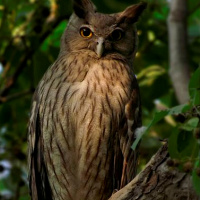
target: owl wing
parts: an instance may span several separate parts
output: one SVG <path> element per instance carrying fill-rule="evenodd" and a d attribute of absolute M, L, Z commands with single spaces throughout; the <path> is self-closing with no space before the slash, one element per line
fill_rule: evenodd
<path fill-rule="evenodd" d="M 131 147 L 136 138 L 135 132 L 138 127 L 141 127 L 142 124 L 141 119 L 141 106 L 139 90 L 136 78 L 134 78 L 132 86 L 132 90 L 129 102 L 126 104 L 125 109 L 125 115 L 121 122 L 120 129 L 118 133 L 118 140 L 116 145 L 114 146 L 116 147 L 115 152 L 115 176 L 116 178 L 115 183 L 117 183 L 116 188 L 120 189 L 130 182 L 134 177 L 136 173 L 137 162 L 137 158 L 138 150 L 132 150 L 132 148 Z"/>
<path fill-rule="evenodd" d="M 52 200 L 51 191 L 51 190 L 48 178 L 47 169 L 44 162 L 43 147 L 43 142 L 41 128 L 41 124 L 39 112 L 39 102 L 37 99 L 37 92 L 35 92 L 35 94 L 33 98 L 32 110 L 30 119 L 29 124 L 29 133 L 28 137 L 29 145 L 28 155 L 29 177 L 29 181 L 30 195 L 31 193 L 32 200 Z"/>

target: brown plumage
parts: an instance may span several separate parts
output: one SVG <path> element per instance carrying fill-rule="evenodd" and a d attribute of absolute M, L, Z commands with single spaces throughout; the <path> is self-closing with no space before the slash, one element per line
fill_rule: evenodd
<path fill-rule="evenodd" d="M 136 49 L 137 41 L 135 23 L 145 7 L 144 3 L 131 6 L 121 13 L 109 15 L 96 12 L 92 3 L 88 0 L 76 0 L 74 4 L 74 13 L 71 17 L 68 26 L 63 35 L 61 43 L 61 50 L 57 60 L 47 71 L 37 87 L 33 98 L 32 111 L 29 126 L 29 178 L 32 200 L 107 200 L 115 189 L 119 189 L 132 180 L 135 174 L 137 161 L 137 152 L 132 150 L 131 146 L 136 137 L 135 130 L 141 126 L 141 119 L 140 100 L 137 82 L 134 74 L 131 68 Z"/>

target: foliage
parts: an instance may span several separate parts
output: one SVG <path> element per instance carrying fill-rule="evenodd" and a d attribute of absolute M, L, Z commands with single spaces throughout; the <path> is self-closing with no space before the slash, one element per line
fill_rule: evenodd
<path fill-rule="evenodd" d="M 186 172 L 192 172 L 193 181 L 194 187 L 199 195 L 200 193 L 199 189 L 200 181 L 200 176 L 197 174 L 200 169 L 199 165 L 200 161 L 200 112 L 200 77 L 200 66 L 195 72 L 191 78 L 189 85 L 190 97 L 190 102 L 187 104 L 176 106 L 162 111 L 156 112 L 152 120 L 146 128 L 141 130 L 135 142 L 133 143 L 132 148 L 135 149 L 141 139 L 144 135 L 148 133 L 152 126 L 156 125 L 156 124 L 167 116 L 172 115 L 176 117 L 181 116 L 182 120 L 176 124 L 169 136 L 169 154 L 172 159 L 170 163 L 170 167 L 178 167 L 182 170 Z"/>
<path fill-rule="evenodd" d="M 0 39 L 1 43 L 0 50 L 0 199 L 14 199 L 25 200 L 29 199 L 27 183 L 27 168 L 26 164 L 27 146 L 27 126 L 29 115 L 32 94 L 39 81 L 46 70 L 56 58 L 59 52 L 59 41 L 68 19 L 71 13 L 71 0 L 18 0 L 14 1 L 0 0 Z M 143 135 L 143 139 L 141 143 L 140 158 L 140 168 L 142 168 L 157 149 L 161 145 L 159 139 L 169 138 L 169 148 L 174 164 L 178 160 L 180 169 L 184 170 L 192 163 L 190 171 L 193 178 L 194 185 L 197 189 L 199 182 L 199 173 L 200 161 L 197 159 L 199 147 L 199 114 L 198 105 L 200 101 L 199 92 L 199 69 L 192 77 L 189 88 L 191 99 L 188 107 L 174 107 L 177 103 L 171 82 L 168 76 L 168 42 L 166 21 L 168 16 L 169 6 L 167 0 L 148 0 L 149 4 L 147 9 L 138 24 L 139 46 L 134 65 L 134 69 L 139 81 L 141 91 L 143 110 L 143 121 L 144 125 L 151 124 L 148 128 L 148 134 Z M 200 10 L 197 9 L 199 5 L 197 1 L 189 1 L 188 6 L 189 13 L 188 20 L 188 34 L 189 38 L 188 49 L 192 73 L 198 68 L 200 61 L 199 51 L 200 41 Z M 107 13 L 118 12 L 122 10 L 127 6 L 137 2 L 132 0 L 126 0 L 122 1 L 118 0 L 101 1 L 93 0 L 99 11 Z M 154 116 L 155 111 L 163 110 L 164 107 L 168 111 L 162 111 Z"/>

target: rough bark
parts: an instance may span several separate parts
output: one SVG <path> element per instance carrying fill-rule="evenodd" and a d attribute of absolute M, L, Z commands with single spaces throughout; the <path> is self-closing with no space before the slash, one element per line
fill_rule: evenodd
<path fill-rule="evenodd" d="M 199 198 L 195 193 L 192 187 L 191 179 L 190 175 L 179 171 L 177 168 L 172 168 L 168 166 L 169 155 L 168 152 L 167 144 L 163 145 L 159 151 L 154 155 L 146 166 L 144 170 L 135 177 L 130 183 L 120 190 L 113 194 L 109 200 L 198 200 Z"/>
<path fill-rule="evenodd" d="M 188 84 L 190 76 L 189 75 L 189 65 L 187 49 L 187 0 L 173 0 L 171 1 L 170 2 L 170 11 L 168 19 L 168 24 L 169 44 L 169 48 L 170 68 L 169 73 L 170 75 L 177 99 L 181 104 L 185 103 L 189 100 L 188 89 Z"/>

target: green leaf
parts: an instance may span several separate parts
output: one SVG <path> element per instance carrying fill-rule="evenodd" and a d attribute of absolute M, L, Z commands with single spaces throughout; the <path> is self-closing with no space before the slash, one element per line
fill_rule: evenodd
<path fill-rule="evenodd" d="M 147 67 L 140 71 L 140 72 L 137 76 L 137 78 L 140 82 L 140 86 L 151 85 L 155 82 L 155 80 L 165 74 L 166 74 L 166 70 L 162 67 L 158 65 L 151 65 Z"/>
<path fill-rule="evenodd" d="M 142 129 L 139 128 L 138 131 L 140 132 L 136 134 L 137 136 L 137 137 L 132 146 L 132 148 L 134 151 L 137 146 L 139 142 L 145 133 L 147 133 L 151 127 L 165 117 L 169 112 L 168 110 L 163 110 L 165 111 L 162 111 L 155 113 L 154 117 L 150 124 L 146 127 L 148 128 Z"/>
<path fill-rule="evenodd" d="M 187 131 L 191 131 L 195 129 L 198 125 L 199 121 L 199 118 L 195 117 L 190 119 L 180 127 L 182 128 L 180 129 L 183 129 Z"/>
<path fill-rule="evenodd" d="M 177 140 L 179 133 L 179 131 L 177 127 L 173 130 L 173 131 L 169 139 L 169 153 L 171 158 L 179 158 L 180 156 L 177 149 L 178 149 L 177 144 Z"/>
<path fill-rule="evenodd" d="M 139 142 L 145 133 L 146 134 L 149 130 L 150 128 L 161 120 L 166 116 L 168 115 L 179 114 L 185 112 L 190 109 L 191 106 L 187 104 L 183 104 L 183 105 L 176 106 L 167 110 L 165 110 L 155 113 L 153 120 L 152 120 L 145 130 L 139 131 L 141 133 L 137 134 L 137 137 L 132 146 L 132 148 L 134 151 L 137 146 Z"/>
<path fill-rule="evenodd" d="M 199 105 L 200 103 L 200 68 L 199 66 L 192 76 L 189 83 L 189 90 L 191 101 L 193 106 L 195 105 Z"/>
<path fill-rule="evenodd" d="M 184 130 L 182 130 L 178 133 L 177 142 L 177 149 L 179 153 L 182 153 L 187 147 L 190 143 L 191 140 L 193 136 L 192 133 Z"/>
<path fill-rule="evenodd" d="M 198 145 L 197 141 L 193 136 L 192 132 L 181 130 L 177 127 L 176 127 L 172 133 L 169 139 L 169 153 L 171 158 L 175 158 L 177 159 L 184 160 L 188 158 L 188 157 L 192 158 L 196 158 L 198 154 Z"/>
<path fill-rule="evenodd" d="M 41 47 L 42 51 L 47 51 L 50 46 L 58 47 L 58 48 L 60 47 L 61 37 L 63 33 L 66 28 L 67 24 L 65 20 L 64 22 L 61 22 L 55 29 L 52 33 L 44 42 Z"/>
<path fill-rule="evenodd" d="M 4 191 L 2 190 L 6 189 L 4 182 L 4 180 L 0 179 L 0 191 Z"/>
<path fill-rule="evenodd" d="M 183 113 L 189 110 L 191 107 L 189 104 L 184 104 L 182 105 L 176 106 L 172 108 L 169 109 L 169 111 L 168 115 L 171 115 Z"/>
<path fill-rule="evenodd" d="M 200 195 L 200 178 L 197 174 L 196 172 L 196 168 L 200 168 L 200 160 L 199 160 L 197 161 L 196 161 L 194 170 L 193 171 L 192 176 L 192 180 L 194 188 L 197 194 Z"/>

